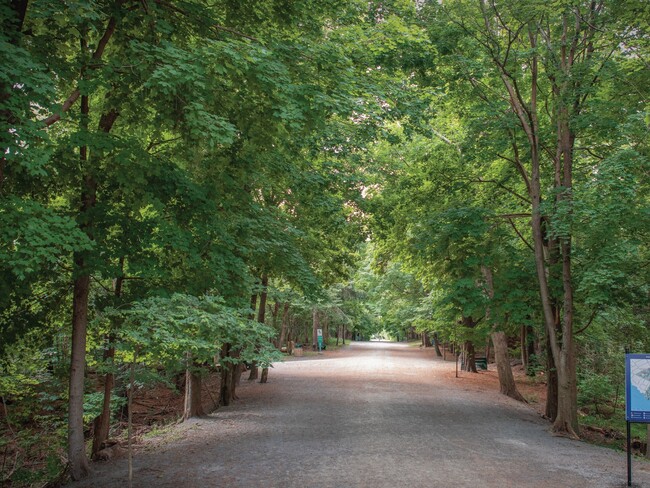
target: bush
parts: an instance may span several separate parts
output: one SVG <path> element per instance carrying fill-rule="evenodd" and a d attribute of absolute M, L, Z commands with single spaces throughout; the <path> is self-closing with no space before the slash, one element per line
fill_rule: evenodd
<path fill-rule="evenodd" d="M 578 380 L 578 401 L 581 406 L 593 405 L 596 413 L 598 413 L 598 406 L 610 401 L 615 392 L 610 378 L 605 375 L 592 372 L 584 372 Z"/>

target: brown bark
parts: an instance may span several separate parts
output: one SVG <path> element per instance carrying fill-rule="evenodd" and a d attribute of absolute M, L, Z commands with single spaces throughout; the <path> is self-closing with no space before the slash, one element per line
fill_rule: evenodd
<path fill-rule="evenodd" d="M 547 391 L 545 409 L 545 415 L 549 420 L 553 422 L 557 416 L 558 400 L 557 402 L 558 392 L 558 378 L 552 351 L 548 342 L 548 336 L 547 334 L 546 349 L 547 349 L 546 354 L 547 359 L 546 364 L 546 372 L 547 378 L 546 389 Z"/>
<path fill-rule="evenodd" d="M 279 348 L 282 348 L 286 340 L 287 330 L 288 325 L 289 309 L 290 305 L 289 302 L 285 302 L 283 306 L 283 311 L 281 324 L 281 328 L 279 342 Z M 289 352 L 291 351 L 286 351 Z"/>
<path fill-rule="evenodd" d="M 184 407 L 183 420 L 196 417 L 201 417 L 205 415 L 202 404 L 201 391 L 202 393 L 202 383 L 200 374 L 192 370 L 193 364 L 190 364 L 186 371 L 185 392 Z M 187 360 L 191 362 L 190 358 Z"/>
<path fill-rule="evenodd" d="M 524 398 L 519 392 L 515 383 L 509 359 L 507 340 L 504 332 L 500 331 L 496 331 L 491 334 L 494 350 L 500 386 L 500 392 L 516 400 L 526 402 Z"/>
<path fill-rule="evenodd" d="M 508 343 L 505 332 L 493 330 L 491 336 L 494 347 L 494 352 L 500 386 L 500 392 L 516 400 L 525 402 L 526 401 L 518 390 L 512 372 L 508 350 Z M 485 279 L 486 290 L 490 299 L 494 299 L 494 282 L 492 269 L 484 265 L 480 268 Z M 490 357 L 489 348 L 489 340 L 486 349 L 486 359 Z M 488 308 L 486 316 L 490 317 L 490 309 Z"/>
<path fill-rule="evenodd" d="M 236 388 L 240 383 L 240 379 L 242 374 L 245 369 L 245 365 L 240 361 L 240 350 L 231 351 L 231 357 L 237 362 L 230 370 L 230 375 L 229 379 L 230 383 L 230 389 L 232 393 L 232 399 L 237 400 Z"/>
<path fill-rule="evenodd" d="M 323 318 L 322 329 L 323 337 L 323 341 L 324 345 L 328 344 L 329 340 L 329 318 L 326 314 Z"/>
<path fill-rule="evenodd" d="M 433 336 L 433 343 L 435 351 L 437 357 L 442 357 L 443 355 L 440 349 L 439 339 L 438 336 L 437 332 L 434 332 L 432 338 Z"/>
<path fill-rule="evenodd" d="M 111 332 L 106 338 L 108 346 L 103 355 L 104 363 L 109 365 L 110 370 L 105 374 L 104 383 L 104 396 L 101 414 L 94 420 L 93 431 L 93 442 L 91 454 L 92 459 L 96 459 L 99 452 L 108 438 L 110 427 L 110 421 L 111 413 L 110 406 L 112 391 L 115 384 L 114 372 L 112 370 L 115 353 L 114 340 L 114 336 Z M 117 300 L 121 297 L 124 276 L 120 276 L 114 280 L 114 295 Z M 120 257 L 120 273 L 124 271 L 124 257 Z M 115 323 L 113 327 L 115 330 Z"/>
<path fill-rule="evenodd" d="M 104 395 L 102 407 L 102 413 L 94 420 L 93 427 L 93 443 L 91 453 L 92 459 L 96 459 L 99 452 L 104 448 L 104 444 L 108 438 L 110 427 L 110 421 L 111 413 L 110 406 L 112 390 L 115 384 L 114 375 L 113 371 L 105 374 L 104 383 Z M 109 363 L 112 368 L 115 352 L 115 348 L 111 343 L 104 353 L 103 358 L 105 363 Z M 112 338 L 108 340 L 113 341 Z"/>
<path fill-rule="evenodd" d="M 268 275 L 264 274 L 261 280 L 262 287 L 262 291 L 260 294 L 260 301 L 257 318 L 257 322 L 261 323 L 265 323 L 266 304 L 267 300 L 268 290 Z M 256 362 L 254 361 L 251 366 L 250 374 L 247 380 L 252 381 L 258 378 L 259 372 L 258 367 Z"/>
<path fill-rule="evenodd" d="M 235 389 L 236 385 L 234 381 L 233 382 L 234 371 L 238 369 L 235 364 L 233 364 L 227 361 L 222 361 L 226 358 L 232 357 L 231 345 L 227 343 L 222 345 L 221 352 L 222 363 L 221 366 L 220 404 L 228 407 L 235 398 Z"/>
<path fill-rule="evenodd" d="M 88 302 L 88 298 L 90 287 L 90 276 L 87 274 L 77 277 L 74 282 L 73 297 L 72 331 L 71 350 L 71 361 L 69 387 L 68 426 L 68 455 L 70 466 L 70 473 L 73 480 L 80 480 L 88 474 L 89 467 L 85 450 L 83 416 L 84 383 L 85 375 L 85 357 Z M 84 258 L 76 255 L 75 264 L 78 269 L 84 269 Z"/>
<path fill-rule="evenodd" d="M 276 300 L 271 310 L 272 320 L 272 325 L 273 329 L 277 331 L 278 327 L 278 321 L 280 306 L 280 302 Z M 281 345 L 279 342 L 279 336 L 275 336 L 277 337 L 272 340 L 273 345 L 278 349 L 280 349 Z"/>
<path fill-rule="evenodd" d="M 249 317 L 250 320 L 254 320 L 257 308 L 257 304 L 258 296 L 256 292 L 251 295 L 251 309 L 252 311 Z M 255 362 L 251 363 L 251 368 L 248 380 L 253 380 L 257 378 L 257 367 Z"/>
<path fill-rule="evenodd" d="M 258 295 L 255 293 L 251 295 L 250 303 L 251 313 L 249 314 L 249 318 L 250 320 L 254 320 L 257 308 L 257 303 Z"/>
<path fill-rule="evenodd" d="M 262 369 L 262 371 L 260 381 L 260 383 L 267 383 L 268 377 L 268 372 L 269 368 L 266 367 Z"/>
<path fill-rule="evenodd" d="M 314 307 L 312 311 L 312 348 L 314 351 L 317 350 L 317 345 L 318 341 L 317 337 L 317 331 L 320 327 L 320 319 L 319 314 L 317 308 Z"/>
<path fill-rule="evenodd" d="M 464 369 L 469 372 L 477 373 L 475 361 L 475 348 L 473 342 L 469 340 L 465 342 L 465 356 Z M 474 328 L 476 324 L 471 317 L 463 317 L 462 322 L 463 326 L 469 328 Z"/>
<path fill-rule="evenodd" d="M 90 273 L 87 268 L 85 256 L 81 253 L 75 253 L 74 259 L 76 271 L 78 275 L 74 281 L 73 292 L 73 302 L 70 381 L 69 386 L 69 415 L 68 419 L 69 431 L 68 435 L 71 476 L 76 480 L 83 478 L 87 475 L 87 462 L 85 452 L 83 433 L 83 404 L 85 369 L 85 356 L 88 314 L 88 299 L 90 291 Z M 84 193 L 84 213 L 96 205 L 96 183 L 92 177 L 87 177 Z"/>
<path fill-rule="evenodd" d="M 69 384 L 68 417 L 68 456 L 70 473 L 73 480 L 78 480 L 87 476 L 89 469 L 85 448 L 83 417 L 84 384 L 85 376 L 85 356 L 88 314 L 88 300 L 90 289 L 90 273 L 86 264 L 86 253 L 76 252 L 73 257 L 75 275 L 73 287 L 71 357 Z M 80 215 L 85 217 L 96 206 L 96 183 L 92 176 L 85 176 L 81 195 L 81 202 Z M 88 127 L 89 101 L 88 96 L 83 96 L 81 103 L 81 129 L 86 131 Z M 81 167 L 87 170 L 88 151 L 86 146 L 81 146 L 79 158 Z M 92 239 L 92 232 L 90 228 L 90 222 L 86 221 L 81 225 L 84 232 Z M 81 39 L 82 50 L 86 45 L 85 38 Z"/>

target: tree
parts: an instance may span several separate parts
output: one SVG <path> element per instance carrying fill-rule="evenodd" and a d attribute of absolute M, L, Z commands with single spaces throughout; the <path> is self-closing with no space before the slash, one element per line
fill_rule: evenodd
<path fill-rule="evenodd" d="M 532 241 L 546 333 L 558 376 L 557 410 L 554 420 L 554 430 L 574 435 L 578 432 L 576 393 L 576 362 L 574 336 L 576 312 L 576 276 L 574 259 L 576 227 L 575 213 L 579 189 L 574 186 L 576 170 L 589 171 L 587 162 L 595 163 L 592 153 L 600 141 L 589 127 L 602 107 L 598 101 L 603 89 L 611 89 L 612 73 L 624 66 L 621 62 L 625 57 L 623 44 L 636 42 L 629 28 L 629 18 L 617 16 L 617 6 L 609 2 L 591 2 L 580 5 L 565 3 L 551 6 L 540 2 L 525 5 L 514 2 L 499 4 L 488 1 L 475 2 L 455 2 L 433 7 L 465 36 L 464 41 L 482 58 L 461 63 L 459 73 L 472 87 L 474 95 L 501 123 L 510 146 L 497 155 L 517 168 L 530 201 Z"/>

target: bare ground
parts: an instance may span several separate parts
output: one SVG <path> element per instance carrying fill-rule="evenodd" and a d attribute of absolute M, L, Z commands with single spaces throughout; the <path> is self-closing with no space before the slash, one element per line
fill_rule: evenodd
<path fill-rule="evenodd" d="M 498 393 L 496 372 L 455 376 L 454 362 L 434 358 L 432 349 L 422 350 L 400 343 L 356 343 L 348 348 L 311 357 L 293 358 L 272 368 L 267 385 L 243 381 L 238 393 L 240 400 L 230 407 L 223 407 L 207 417 L 171 427 L 162 434 L 142 440 L 134 454 L 133 487 L 373 487 L 475 487 L 488 488 L 518 487 L 626 487 L 625 454 L 573 440 L 552 436 L 533 406 L 518 403 Z M 95 465 L 93 477 L 69 486 L 106 488 L 127 486 L 128 470 L 126 457 Z M 650 487 L 650 463 L 634 459 L 634 487 Z M 540 385 L 527 385 L 524 395 L 543 404 Z"/>

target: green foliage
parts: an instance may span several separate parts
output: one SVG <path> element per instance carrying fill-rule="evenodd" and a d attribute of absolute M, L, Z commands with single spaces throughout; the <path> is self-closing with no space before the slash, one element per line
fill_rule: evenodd
<path fill-rule="evenodd" d="M 93 374 L 116 373 L 120 381 L 135 358 L 139 385 L 170 379 L 166 375 L 209 363 L 224 342 L 241 351 L 239 359 L 224 357 L 221 362 L 254 361 L 265 368 L 277 360 L 271 327 L 247 320 L 249 300 L 261 275 L 271 276 L 270 295 L 289 306 L 288 327 L 297 339 L 309 333 L 314 307 L 331 327 L 368 337 L 381 332 L 402 337 L 413 331 L 437 331 L 442 339 L 480 341 L 495 327 L 513 334 L 521 325 L 539 326 L 541 316 L 531 249 L 527 188 L 512 160 L 530 155 L 512 148 L 526 137 L 499 91 L 502 83 L 485 47 L 503 54 L 506 37 L 486 40 L 476 33 L 484 24 L 477 2 L 346 1 L 136 2 L 127 9 L 118 2 L 44 0 L 30 3 L 20 30 L 13 3 L 0 6 L 0 275 L 0 393 L 20 405 L 10 411 L 11 420 L 26 425 L 32 420 L 49 427 L 56 447 L 62 442 L 61 423 L 69 349 L 67 336 L 74 277 L 90 274 L 88 365 Z M 572 237 L 576 330 L 589 325 L 579 336 L 580 367 L 617 384 L 619 352 L 626 343 L 641 351 L 648 348 L 648 133 L 647 6 L 640 2 L 604 2 L 600 45 L 566 77 L 552 58 L 569 4 L 507 1 L 499 4 L 505 25 L 521 26 L 527 34 L 530 19 L 545 19 L 551 39 L 532 51 L 513 36 L 506 65 L 518 79 L 522 97 L 529 98 L 530 60 L 533 53 L 545 58 L 538 84 L 540 137 L 546 142 L 555 137 L 557 107 L 567 99 L 553 97 L 553 75 L 587 102 L 569 121 L 580 135 L 576 142 L 573 189 L 559 187 L 545 168 L 542 175 L 547 237 Z M 97 414 L 101 396 L 87 385 L 86 422 Z M 75 93 L 89 97 L 89 114 L 82 114 Z M 109 344 L 118 347 L 114 363 L 101 359 Z M 550 269 L 551 289 L 560 290 L 557 269 Z M 585 391 L 597 389 L 597 381 L 584 375 Z M 94 196 L 83 211 L 79 204 L 89 188 Z M 43 121 L 54 113 L 62 118 L 46 128 Z M 108 41 L 100 56 L 93 58 L 102 38 Z M 550 149 L 541 156 L 548 165 L 554 157 Z M 106 115 L 118 116 L 107 132 Z M 620 46 L 607 55 L 599 46 Z M 471 319 L 475 327 L 461 327 L 462 319 Z"/>
<path fill-rule="evenodd" d="M 119 314 L 123 321 L 120 333 L 120 349 L 126 360 L 137 352 L 139 360 L 155 366 L 163 366 L 165 370 L 179 372 L 191 367 L 194 362 L 210 362 L 225 342 L 242 351 L 239 360 L 229 357 L 220 359 L 227 362 L 240 361 L 256 361 L 261 367 L 267 367 L 281 356 L 269 345 L 275 331 L 268 326 L 246 319 L 247 310 L 237 310 L 226 306 L 222 298 L 207 295 L 200 297 L 175 294 L 168 298 L 151 298 L 137 303 L 129 309 L 122 311 L 111 311 L 110 314 Z"/>
<path fill-rule="evenodd" d="M 0 238 L 4 244 L 0 251 L 0 259 L 5 267 L 11 270 L 17 280 L 23 280 L 43 267 L 56 265 L 62 255 L 69 254 L 73 252 L 91 249 L 91 243 L 86 235 L 78 229 L 76 222 L 68 216 L 58 214 L 56 209 L 48 208 L 36 202 L 11 197 L 2 201 L 3 205 L 0 209 Z"/>
<path fill-rule="evenodd" d="M 593 405 L 595 412 L 598 413 L 598 407 L 611 401 L 614 395 L 614 387 L 611 382 L 611 380 L 607 375 L 584 371 L 578 381 L 578 400 L 579 404 L 584 406 Z"/>

